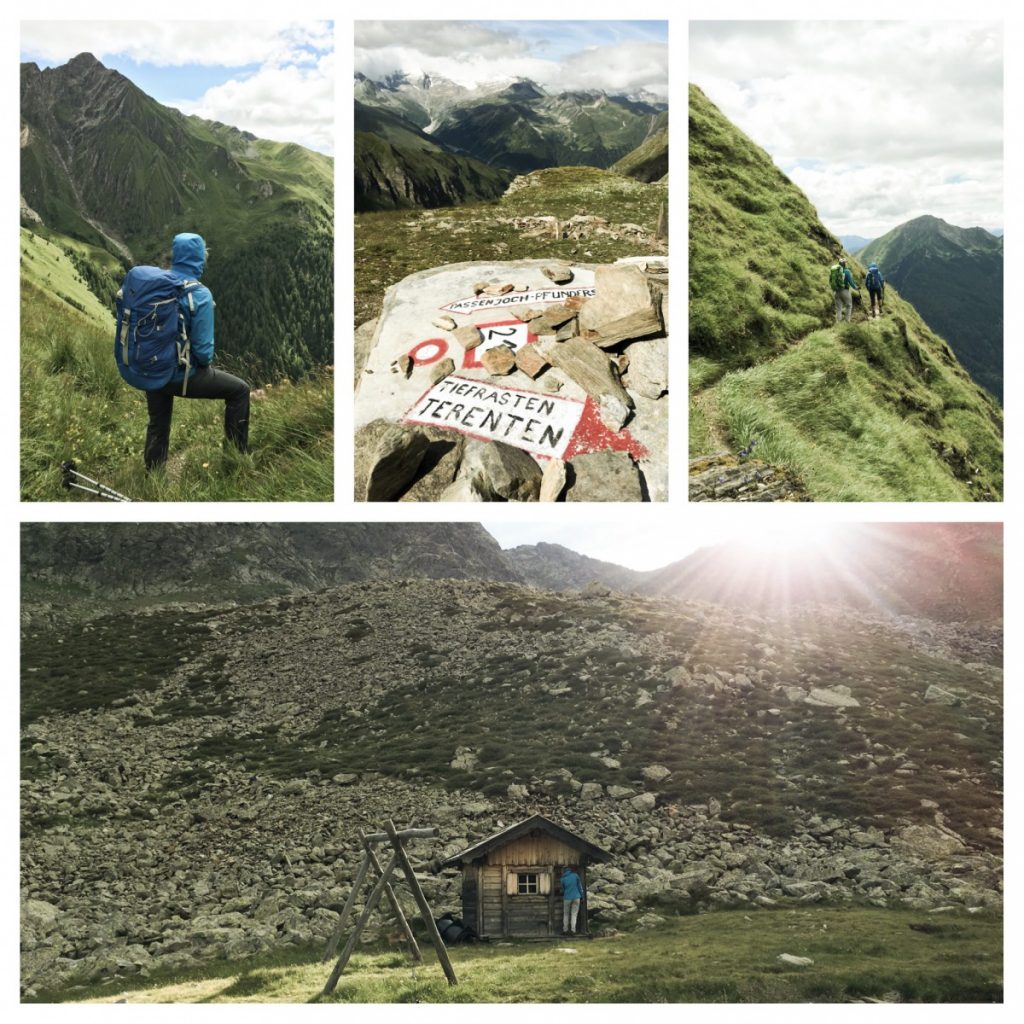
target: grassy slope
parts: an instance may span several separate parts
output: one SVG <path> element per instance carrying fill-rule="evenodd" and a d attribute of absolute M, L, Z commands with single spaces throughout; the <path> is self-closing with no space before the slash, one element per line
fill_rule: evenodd
<path fill-rule="evenodd" d="M 176 402 L 168 469 L 164 474 L 146 475 L 141 459 L 147 419 L 144 396 L 121 382 L 112 355 L 113 320 L 98 302 L 87 303 L 69 261 L 41 239 L 32 240 L 23 235 L 23 260 L 32 270 L 22 282 L 21 331 L 21 433 L 22 499 L 27 500 L 88 500 L 91 496 L 61 488 L 60 463 L 73 458 L 81 471 L 138 500 L 330 500 L 333 491 L 332 382 L 328 374 L 315 375 L 298 384 L 269 384 L 267 400 L 253 405 L 250 435 L 252 453 L 244 457 L 222 449 L 222 402 Z M 85 313 L 58 297 L 65 293 L 86 308 Z M 52 264 L 49 280 L 40 268 Z"/>
<path fill-rule="evenodd" d="M 414 968 L 399 950 L 357 952 L 329 1001 L 346 1003 L 495 1002 L 845 1002 L 878 999 L 905 1002 L 993 1002 L 1002 1000 L 1002 920 L 992 916 L 928 915 L 897 910 L 813 908 L 755 913 L 728 912 L 671 919 L 655 929 L 591 941 L 458 947 L 449 951 L 460 983 L 449 989 L 431 947 L 424 942 L 425 964 Z M 248 961 L 243 965 L 218 962 L 205 969 L 161 978 L 90 986 L 41 998 L 95 1002 L 163 1003 L 178 1002 L 315 1002 L 330 970 L 312 950 Z M 787 967 L 776 960 L 781 953 L 812 958 L 813 967 Z"/>
<path fill-rule="evenodd" d="M 1002 416 L 997 404 L 969 378 L 943 341 L 928 329 L 914 309 L 890 289 L 885 319 L 870 323 L 856 304 L 854 327 L 835 326 L 826 270 L 841 250 L 838 242 L 823 229 L 812 206 L 761 150 L 729 123 L 694 86 L 690 89 L 690 307 L 691 458 L 706 453 L 723 436 L 736 450 L 757 437 L 759 457 L 794 470 L 816 500 L 998 500 L 1002 491 Z M 864 268 L 851 259 L 854 277 L 863 282 Z"/>
<path fill-rule="evenodd" d="M 556 257 L 587 262 L 606 262 L 622 256 L 650 254 L 646 248 L 633 242 L 599 236 L 584 241 L 523 236 L 500 218 L 550 215 L 565 219 L 582 212 L 603 217 L 613 223 L 637 223 L 654 234 L 661 205 L 667 201 L 667 187 L 659 184 L 647 185 L 595 168 L 562 167 L 536 172 L 530 176 L 534 184 L 490 204 L 471 204 L 443 210 L 421 210 L 357 214 L 355 222 L 355 319 L 357 325 L 378 314 L 386 288 L 414 272 L 447 263 L 477 260 Z"/>

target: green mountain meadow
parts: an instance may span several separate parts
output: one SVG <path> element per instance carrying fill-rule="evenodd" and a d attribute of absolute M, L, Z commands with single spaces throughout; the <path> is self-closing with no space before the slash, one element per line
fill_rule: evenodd
<path fill-rule="evenodd" d="M 691 85 L 689 121 L 690 195 L 690 458 L 721 451 L 735 453 L 757 440 L 756 458 L 794 474 L 813 501 L 926 501 L 1000 500 L 1002 493 L 1002 415 L 998 403 L 969 377 L 950 346 L 927 326 L 917 310 L 894 289 L 888 289 L 885 317 L 869 321 L 860 295 L 855 294 L 854 323 L 837 324 L 826 274 L 843 247 L 823 226 L 810 202 L 759 148 L 723 116 L 697 87 Z M 849 264 L 858 283 L 864 282 L 865 265 L 852 258 Z"/>

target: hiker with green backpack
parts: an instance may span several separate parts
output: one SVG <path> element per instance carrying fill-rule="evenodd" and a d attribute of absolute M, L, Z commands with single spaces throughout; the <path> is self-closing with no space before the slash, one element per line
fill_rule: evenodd
<path fill-rule="evenodd" d="M 171 270 L 144 265 L 130 269 L 117 296 L 117 314 L 114 353 L 123 380 L 146 393 L 149 418 L 143 458 L 148 471 L 163 465 L 167 458 L 174 398 L 221 399 L 225 402 L 224 424 L 225 440 L 242 452 L 247 451 L 250 396 L 250 386 L 239 378 L 211 366 L 214 356 L 214 301 L 210 290 L 199 282 L 209 255 L 204 239 L 196 233 L 180 233 L 173 238 Z"/>
<path fill-rule="evenodd" d="M 852 321 L 852 290 L 859 291 L 859 287 L 855 282 L 851 272 L 847 266 L 846 256 L 840 256 L 837 263 L 830 268 L 829 275 L 829 281 L 834 297 L 837 324 L 843 320 L 843 310 L 845 307 L 847 323 Z"/>

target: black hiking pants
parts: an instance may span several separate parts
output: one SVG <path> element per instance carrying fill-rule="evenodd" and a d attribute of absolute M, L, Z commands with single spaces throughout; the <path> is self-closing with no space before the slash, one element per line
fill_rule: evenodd
<path fill-rule="evenodd" d="M 250 396 L 250 387 L 246 382 L 228 373 L 207 366 L 199 368 L 188 382 L 186 399 L 223 399 L 225 403 L 224 425 L 225 437 L 242 452 L 247 451 Z M 164 463 L 167 459 L 174 398 L 181 397 L 182 381 L 170 383 L 160 390 L 146 392 L 149 417 L 144 453 L 146 469 L 151 469 Z"/>

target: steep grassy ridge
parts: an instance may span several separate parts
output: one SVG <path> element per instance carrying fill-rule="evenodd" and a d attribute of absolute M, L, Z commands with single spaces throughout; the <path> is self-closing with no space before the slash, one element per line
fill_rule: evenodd
<path fill-rule="evenodd" d="M 122 382 L 113 359 L 113 317 L 104 322 L 102 308 L 84 298 L 81 278 L 76 283 L 70 262 L 63 256 L 39 285 L 23 280 L 21 295 L 21 492 L 23 500 L 87 500 L 92 496 L 62 489 L 60 463 L 71 458 L 84 473 L 137 500 L 330 500 L 333 492 L 333 387 L 329 372 L 313 373 L 298 383 L 257 377 L 249 383 L 266 388 L 266 400 L 253 403 L 250 431 L 251 455 L 222 450 L 222 402 L 179 400 L 175 405 L 170 458 L 165 472 L 146 474 L 142 454 L 147 418 L 144 395 Z M 23 242 L 23 256 L 38 281 L 40 269 L 54 248 L 46 243 Z M 228 370 L 235 368 L 229 356 L 216 362 Z"/>
<path fill-rule="evenodd" d="M 928 329 L 912 306 L 889 289 L 885 318 L 869 322 L 856 299 L 854 325 L 836 325 L 826 271 L 842 250 L 839 242 L 823 228 L 811 204 L 759 148 L 727 121 L 696 87 L 690 86 L 690 312 L 691 458 L 725 445 L 736 451 L 757 439 L 757 458 L 784 466 L 800 477 L 814 500 L 999 500 L 1002 492 L 1002 414 L 996 402 L 970 379 L 947 345 Z M 851 259 L 854 277 L 862 283 L 865 268 Z"/>

